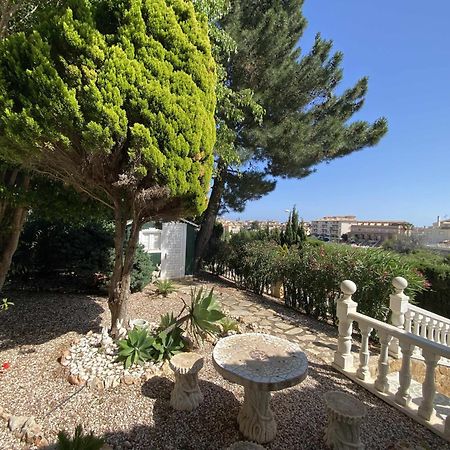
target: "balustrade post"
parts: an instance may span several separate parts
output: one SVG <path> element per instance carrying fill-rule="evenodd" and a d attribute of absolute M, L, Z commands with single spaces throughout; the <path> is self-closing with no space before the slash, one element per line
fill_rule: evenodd
<path fill-rule="evenodd" d="M 407 280 L 402 277 L 395 277 L 392 282 L 395 292 L 396 293 L 390 295 L 391 323 L 394 326 L 400 329 L 404 329 L 405 321 L 405 314 L 409 308 L 409 297 L 404 294 L 404 291 L 408 285 Z M 397 338 L 393 338 L 390 343 L 389 348 L 389 355 L 395 358 L 401 358 L 401 351 L 399 346 L 399 342 Z"/>
<path fill-rule="evenodd" d="M 357 312 L 357 303 L 352 300 L 352 296 L 356 291 L 356 284 L 349 280 L 345 280 L 340 284 L 341 295 L 337 301 L 336 311 L 339 322 L 338 330 L 339 334 L 338 341 L 338 348 L 334 355 L 334 360 L 333 365 L 346 371 L 353 369 L 353 356 L 351 352 L 352 338 L 352 320 L 348 316 L 349 313 Z"/>
<path fill-rule="evenodd" d="M 380 330 L 379 333 L 380 345 L 381 343 L 380 355 L 378 365 L 378 374 L 374 386 L 379 392 L 386 393 L 389 391 L 389 385 L 387 377 L 389 371 L 388 350 L 389 345 L 391 338 L 391 336 L 383 331 Z"/>
<path fill-rule="evenodd" d="M 401 368 L 399 374 L 399 388 L 395 396 L 395 401 L 399 404 L 403 406 L 407 406 L 411 400 L 411 396 L 409 394 L 409 390 L 411 382 L 411 357 L 415 346 L 407 342 L 400 341 L 400 345 L 402 354 L 402 363 Z"/>
<path fill-rule="evenodd" d="M 436 392 L 435 387 L 435 370 L 438 362 L 440 358 L 440 356 L 427 350 L 423 349 L 422 354 L 425 360 L 426 366 L 426 370 L 425 379 L 422 385 L 422 401 L 418 409 L 418 415 L 426 420 L 430 420 L 434 412 L 434 408 L 433 404 Z"/>
<path fill-rule="evenodd" d="M 368 365 L 370 354 L 368 347 L 369 345 L 369 338 L 372 328 L 369 324 L 360 323 L 359 326 L 362 335 L 360 352 L 359 356 L 360 360 L 359 368 L 357 370 L 356 374 L 358 378 L 364 381 L 368 381 L 371 377 Z"/>

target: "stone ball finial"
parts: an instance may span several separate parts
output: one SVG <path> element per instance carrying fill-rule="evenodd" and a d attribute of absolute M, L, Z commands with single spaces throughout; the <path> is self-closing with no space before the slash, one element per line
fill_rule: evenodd
<path fill-rule="evenodd" d="M 397 290 L 405 290 L 408 285 L 408 283 L 406 279 L 402 277 L 395 277 L 392 282 L 393 287 Z"/>
<path fill-rule="evenodd" d="M 352 295 L 356 292 L 357 288 L 356 284 L 353 281 L 349 280 L 345 280 L 341 282 L 340 287 L 342 293 L 346 295 Z"/>

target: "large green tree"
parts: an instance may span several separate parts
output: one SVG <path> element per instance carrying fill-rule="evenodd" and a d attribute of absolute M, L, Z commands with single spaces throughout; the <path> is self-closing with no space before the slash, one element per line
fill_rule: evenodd
<path fill-rule="evenodd" d="M 29 172 L 23 169 L 16 163 L 12 165 L 3 160 L 0 153 L 0 293 L 2 289 L 11 263 L 12 256 L 16 250 L 20 235 L 30 207 L 30 197 L 37 198 L 41 207 L 46 199 L 53 204 L 53 193 L 55 189 L 43 190 L 51 197 L 33 195 L 40 184 L 40 179 L 33 178 Z M 50 0 L 1 0 L 0 5 L 0 40 L 11 34 L 18 31 L 30 28 L 36 15 Z M 52 207 L 53 211 L 57 209 Z"/>
<path fill-rule="evenodd" d="M 352 88 L 337 91 L 343 78 L 342 63 L 343 56 L 341 52 L 332 53 L 332 41 L 322 39 L 318 34 L 311 50 L 304 52 L 299 45 L 307 23 L 302 14 L 303 0 L 231 0 L 228 13 L 215 23 L 221 30 L 229 35 L 236 44 L 236 50 L 222 60 L 226 73 L 223 83 L 234 92 L 253 92 L 253 100 L 264 110 L 262 123 L 255 122 L 253 114 L 232 115 L 218 103 L 217 111 L 218 123 L 225 123 L 236 155 L 232 160 L 216 148 L 216 170 L 208 208 L 202 218 L 201 228 L 197 241 L 197 263 L 201 261 L 218 213 L 224 208 L 242 211 L 248 200 L 259 198 L 274 189 L 277 177 L 301 178 L 311 174 L 318 163 L 347 155 L 352 152 L 376 144 L 387 131 L 387 122 L 383 119 L 378 119 L 372 124 L 352 118 L 363 106 L 368 86 L 367 78 L 362 78 Z"/>
<path fill-rule="evenodd" d="M 91 196 L 113 211 L 115 220 L 115 262 L 109 290 L 109 304 L 114 332 L 117 319 L 127 319 L 127 301 L 130 290 L 130 274 L 141 225 L 151 219 L 174 219 L 184 215 L 196 215 L 204 209 L 212 170 L 212 150 L 215 140 L 215 124 L 214 119 L 216 72 L 210 46 L 206 19 L 196 14 L 191 2 L 186 0 L 140 0 L 114 1 L 69 0 L 60 7 L 47 12 L 33 31 L 11 35 L 0 43 L 0 149 L 5 159 L 27 165 L 33 170 L 64 181 Z"/>

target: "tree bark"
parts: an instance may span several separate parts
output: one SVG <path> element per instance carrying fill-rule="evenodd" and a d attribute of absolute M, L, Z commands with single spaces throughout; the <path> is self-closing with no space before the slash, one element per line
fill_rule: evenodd
<path fill-rule="evenodd" d="M 108 304 L 111 314 L 111 335 L 117 334 L 117 320 L 122 321 L 122 326 L 127 327 L 129 318 L 128 313 L 128 300 L 130 295 L 131 275 L 135 253 L 138 241 L 140 228 L 140 223 L 135 217 L 132 223 L 128 240 L 126 231 L 127 223 L 126 216 L 122 214 L 116 208 L 115 215 L 115 258 L 113 271 L 110 282 Z"/>
<path fill-rule="evenodd" d="M 0 203 L 0 290 L 1 293 L 11 264 L 12 258 L 17 248 L 19 242 L 19 238 L 28 213 L 28 206 L 18 206 L 13 204 L 7 199 L 3 199 Z M 7 188 L 17 186 L 17 181 L 18 171 L 12 171 L 9 177 Z M 30 179 L 29 175 L 23 175 L 19 181 L 21 185 L 20 187 L 23 191 L 27 191 L 29 187 Z"/>
<path fill-rule="evenodd" d="M 215 178 L 207 208 L 203 215 L 200 229 L 197 235 L 196 242 L 194 267 L 194 271 L 197 272 L 201 269 L 202 263 L 206 253 L 207 248 L 213 232 L 215 222 L 217 218 L 224 190 L 225 184 L 226 166 L 219 162 L 217 174 Z"/>

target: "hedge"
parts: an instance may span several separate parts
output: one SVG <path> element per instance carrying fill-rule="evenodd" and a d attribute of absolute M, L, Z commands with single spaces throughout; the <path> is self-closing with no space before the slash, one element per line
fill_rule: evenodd
<path fill-rule="evenodd" d="M 358 311 L 362 313 L 383 321 L 388 320 L 389 308 L 389 296 L 392 292 L 392 279 L 397 276 L 402 276 L 408 280 L 409 285 L 406 292 L 412 299 L 426 287 L 426 280 L 419 272 L 401 256 L 381 249 L 369 249 L 330 244 L 319 245 L 313 242 L 307 242 L 301 248 L 281 246 L 274 242 L 252 238 L 248 233 L 239 233 L 227 241 L 222 241 L 215 249 L 215 253 L 207 257 L 207 269 L 219 275 L 227 274 L 243 287 L 260 294 L 272 284 L 281 281 L 284 288 L 284 299 L 287 306 L 298 309 L 318 319 L 336 323 L 336 309 L 335 300 L 340 295 L 339 285 L 345 278 L 355 282 L 358 288 L 353 298 L 358 304 Z"/>
<path fill-rule="evenodd" d="M 71 284 L 82 289 L 97 289 L 105 286 L 112 271 L 114 259 L 114 226 L 108 221 L 88 222 L 82 225 L 44 220 L 39 218 L 31 218 L 25 225 L 18 248 L 14 256 L 9 274 L 10 281 L 33 284 L 33 280 L 38 280 L 41 288 L 53 288 L 55 284 Z M 131 288 L 132 292 L 141 291 L 150 281 L 155 267 L 147 253 L 139 246 L 136 253 L 132 273 Z"/>

